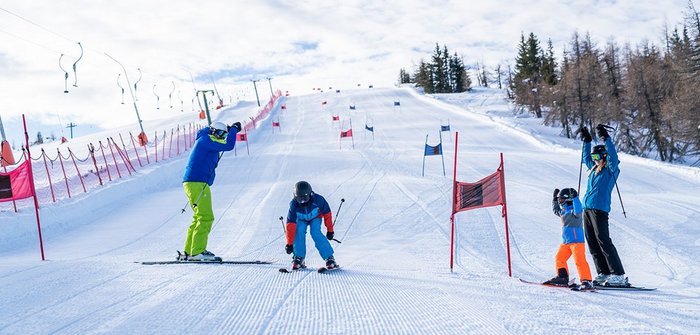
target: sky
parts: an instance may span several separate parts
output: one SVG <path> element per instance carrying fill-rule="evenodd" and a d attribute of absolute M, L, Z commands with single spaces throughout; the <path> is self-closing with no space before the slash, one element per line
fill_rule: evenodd
<path fill-rule="evenodd" d="M 608 291 L 580 292 L 523 283 L 517 280 L 544 281 L 555 276 L 555 256 L 561 242 L 561 220 L 552 214 L 552 189 L 578 186 L 582 141 L 564 137 L 559 128 L 544 126 L 533 116 L 514 117 L 504 90 L 478 88 L 469 93 L 423 96 L 410 87 L 347 90 L 282 97 L 256 129 L 248 132 L 249 142 L 236 142 L 237 151 L 222 153 L 211 189 L 214 221 L 206 249 L 227 260 L 273 262 L 265 265 L 186 264 L 143 265 L 136 262 L 171 260 L 182 247 L 192 216 L 181 182 L 190 151 L 168 150 L 171 142 L 158 141 L 159 163 L 155 163 L 155 142 L 149 145 L 150 164 L 139 165 L 132 149 L 127 153 L 137 171 L 117 177 L 112 159 L 83 160 L 86 143 L 117 136 L 117 131 L 81 137 L 65 145 L 76 152 L 87 192 L 83 190 L 72 163 L 64 166 L 69 180 L 61 179 L 62 165 L 33 162 L 38 191 L 45 261 L 41 260 L 32 198 L 18 201 L 19 213 L 15 213 L 10 202 L 0 203 L 0 307 L 0 334 L 607 334 L 697 334 L 700 327 L 700 216 L 700 168 L 675 165 L 620 153 L 619 197 L 614 191 L 609 216 L 609 231 L 631 284 L 658 289 L 651 292 Z M 304 179 L 327 200 L 334 216 L 334 256 L 341 269 L 322 275 L 313 270 L 324 264 L 307 233 L 306 270 L 285 275 L 277 270 L 291 266 L 291 255 L 286 255 L 284 226 L 278 218 L 288 213 L 294 183 Z M 455 214 L 454 265 L 450 270 L 452 176 L 457 132 L 459 140 L 456 177 L 460 182 L 474 182 L 497 171 L 502 153 L 507 206 L 508 240 L 501 206 L 466 211 Z M 214 112 L 213 119 L 227 122 L 249 114 L 251 103 L 243 103 Z M 426 134 L 429 146 L 438 144 L 440 126 L 450 124 L 451 131 L 442 132 L 444 156 L 423 157 Z M 185 115 L 146 123 L 153 129 L 167 129 L 189 121 Z M 579 283 L 580 275 L 571 258 L 568 263 L 571 279 Z M 57 200 L 54 204 L 48 188 L 47 171 L 51 172 Z M 86 168 L 98 163 L 104 185 Z M 352 119 L 353 137 L 339 139 L 340 131 L 347 130 Z M 365 119 L 375 128 L 373 134 L 363 129 Z M 587 252 L 588 267 L 595 273 L 593 261 Z M 509 274 L 507 250 L 510 250 L 512 278 Z M 104 180 L 107 163 L 112 181 Z M 66 183 L 72 188 L 72 199 L 66 195 Z M 280 122 L 281 129 L 271 127 L 272 120 Z M 586 190 L 585 172 L 580 194 Z"/>
<path fill-rule="evenodd" d="M 136 111 L 121 67 L 106 54 L 122 63 L 132 86 L 141 75 L 135 94 L 136 104 L 141 119 L 151 119 L 200 109 L 193 99 L 195 90 L 216 90 L 225 103 L 241 100 L 256 101 L 252 80 L 256 80 L 261 103 L 268 100 L 271 87 L 295 94 L 310 93 L 314 87 L 329 90 L 373 86 L 384 87 L 395 85 L 401 67 L 411 69 L 422 58 L 428 58 L 437 42 L 464 56 L 468 64 L 479 62 L 492 66 L 513 62 L 521 33 L 534 32 L 543 42 L 551 38 L 558 54 L 574 32 L 589 32 L 595 42 L 602 43 L 612 38 L 621 43 L 657 42 L 661 40 L 665 25 L 675 26 L 681 23 L 687 2 L 683 0 L 632 1 L 445 1 L 345 1 L 341 3 L 324 1 L 209 1 L 205 4 L 188 1 L 77 1 L 62 2 L 42 1 L 0 1 L 0 98 L 3 107 L 0 113 L 10 139 L 20 142 L 18 124 L 20 114 L 27 114 L 31 134 L 43 129 L 45 135 L 68 136 L 67 123 L 79 124 L 74 130 L 79 134 L 136 122 Z M 60 54 L 63 67 L 68 70 L 68 94 L 64 93 L 64 73 L 59 67 Z M 72 66 L 81 54 L 77 41 L 85 48 L 73 74 Z M 124 105 L 118 81 L 125 90 Z"/>

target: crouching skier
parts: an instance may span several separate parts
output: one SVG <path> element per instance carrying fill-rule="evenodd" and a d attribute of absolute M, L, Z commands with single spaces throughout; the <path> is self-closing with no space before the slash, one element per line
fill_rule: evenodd
<path fill-rule="evenodd" d="M 338 267 L 333 255 L 334 251 L 329 241 L 333 239 L 334 233 L 331 210 L 325 198 L 320 195 L 313 192 L 310 184 L 305 181 L 300 181 L 295 184 L 294 193 L 294 198 L 290 203 L 286 226 L 286 241 L 285 250 L 287 254 L 293 254 L 292 270 L 297 270 L 301 268 L 305 268 L 306 244 L 306 232 L 310 227 L 310 233 L 316 248 L 319 252 L 320 256 L 325 260 L 327 269 L 334 269 Z M 327 231 L 325 237 L 321 230 L 321 224 L 322 218 Z"/>

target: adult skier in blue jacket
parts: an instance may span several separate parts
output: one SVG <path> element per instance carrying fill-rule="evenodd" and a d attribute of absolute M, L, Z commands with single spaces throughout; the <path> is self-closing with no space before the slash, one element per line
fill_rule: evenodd
<path fill-rule="evenodd" d="M 194 146 L 190 155 L 183 179 L 183 187 L 193 212 L 193 220 L 187 232 L 184 249 L 185 254 L 180 256 L 180 260 L 197 261 L 210 261 L 218 259 L 214 254 L 206 250 L 209 235 L 214 219 L 210 187 L 213 183 L 215 178 L 215 170 L 221 157 L 219 152 L 230 151 L 235 147 L 236 135 L 241 128 L 241 123 L 237 122 L 230 126 L 218 121 L 197 132 Z"/>
<path fill-rule="evenodd" d="M 591 152 L 592 137 L 587 128 L 583 127 L 581 131 L 583 143 L 582 159 L 588 170 L 587 190 L 583 198 L 584 204 L 584 227 L 586 240 L 595 264 L 598 275 L 594 278 L 594 284 L 613 286 L 629 286 L 625 272 L 617 251 L 609 235 L 609 226 L 608 217 L 611 207 L 611 194 L 620 172 L 618 156 L 614 145 L 605 127 L 600 124 L 596 128 L 597 136 L 604 141 L 605 145 L 596 145 Z"/>

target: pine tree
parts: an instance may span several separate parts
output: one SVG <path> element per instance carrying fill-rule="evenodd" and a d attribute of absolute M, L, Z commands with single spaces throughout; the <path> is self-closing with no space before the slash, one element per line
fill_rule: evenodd
<path fill-rule="evenodd" d="M 518 49 L 519 49 L 515 64 L 516 70 L 514 81 L 515 89 L 516 103 L 528 106 L 533 110 L 538 118 L 542 116 L 540 98 L 539 85 L 541 80 L 542 60 L 542 52 L 537 38 L 534 33 L 530 33 L 526 41 L 523 34 L 521 34 L 521 40 Z"/>
<path fill-rule="evenodd" d="M 446 64 L 444 62 L 440 48 L 437 42 L 432 57 L 432 76 L 433 81 L 434 93 L 446 93 L 445 89 L 447 86 L 447 79 L 445 75 Z"/>

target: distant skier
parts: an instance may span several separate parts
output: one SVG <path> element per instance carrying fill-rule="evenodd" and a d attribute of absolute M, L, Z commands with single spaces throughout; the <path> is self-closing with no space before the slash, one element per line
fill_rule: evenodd
<path fill-rule="evenodd" d="M 326 261 L 326 269 L 333 269 L 338 267 L 333 255 L 334 251 L 329 241 L 334 238 L 334 229 L 332 219 L 332 215 L 328 202 L 320 195 L 314 193 L 310 184 L 305 181 L 300 181 L 295 184 L 294 193 L 294 198 L 290 203 L 289 211 L 287 216 L 286 233 L 286 241 L 285 250 L 287 254 L 293 254 L 292 270 L 297 270 L 301 268 L 305 268 L 306 244 L 306 232 L 310 227 L 310 233 L 316 248 L 319 252 L 320 256 Z M 327 231 L 325 237 L 321 231 L 321 222 L 322 218 Z"/>
<path fill-rule="evenodd" d="M 189 158 L 183 179 L 183 187 L 193 212 L 193 220 L 187 232 L 184 249 L 185 254 L 181 256 L 181 260 L 196 261 L 212 261 L 218 259 L 214 254 L 206 250 L 209 235 L 214 218 L 210 187 L 213 183 L 215 178 L 215 170 L 221 157 L 220 152 L 229 151 L 235 147 L 236 135 L 241 129 L 241 123 L 237 122 L 230 126 L 218 121 L 197 132 L 196 140 Z"/>
<path fill-rule="evenodd" d="M 604 141 L 605 145 L 596 145 L 591 152 L 592 136 L 586 127 L 580 128 L 583 142 L 582 160 L 589 170 L 587 188 L 584 198 L 584 226 L 586 240 L 598 274 L 594 280 L 594 284 L 598 285 L 619 286 L 629 286 L 628 281 L 625 276 L 625 272 L 617 251 L 609 235 L 609 214 L 611 207 L 611 194 L 620 172 L 618 156 L 614 145 L 604 125 L 600 124 L 596 127 L 597 136 Z"/>
<path fill-rule="evenodd" d="M 545 282 L 545 284 L 568 286 L 569 280 L 569 273 L 567 263 L 568 259 L 573 255 L 576 267 L 580 277 L 581 283 L 580 289 L 593 289 L 591 281 L 592 278 L 589 265 L 586 259 L 584 234 L 582 218 L 582 205 L 578 197 L 576 190 L 572 188 L 564 188 L 563 190 L 555 189 L 553 194 L 552 207 L 553 211 L 556 216 L 560 217 L 562 225 L 562 243 L 559 248 L 555 258 L 555 267 L 557 270 L 557 276 Z"/>

